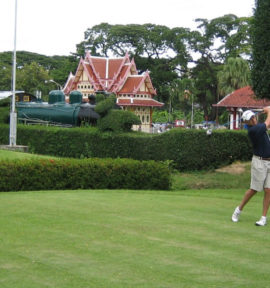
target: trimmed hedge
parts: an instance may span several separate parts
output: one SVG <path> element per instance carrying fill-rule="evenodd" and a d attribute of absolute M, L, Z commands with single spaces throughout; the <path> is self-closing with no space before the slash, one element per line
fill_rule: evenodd
<path fill-rule="evenodd" d="M 61 128 L 38 126 L 28 126 L 18 125 L 17 132 L 17 144 L 29 146 L 30 151 L 41 154 L 77 158 L 88 158 L 92 157 L 101 158 L 127 158 L 139 160 L 171 161 L 173 167 L 180 171 L 207 170 L 229 164 L 237 160 L 245 161 L 251 159 L 252 153 L 251 143 L 248 138 L 246 130 L 235 131 L 225 130 L 214 130 L 211 136 L 207 135 L 205 130 L 184 129 L 178 128 L 162 134 L 149 134 L 136 132 L 124 133 L 101 132 L 96 128 Z M 0 144 L 7 144 L 9 135 L 9 125 L 0 125 Z"/>
<path fill-rule="evenodd" d="M 170 189 L 171 181 L 170 172 L 168 166 L 163 163 L 159 163 L 152 161 L 139 161 L 128 159 L 85 159 L 81 160 L 75 159 L 36 159 L 32 160 L 1 161 L 0 170 L 0 191 L 19 191 L 42 190 L 89 189 L 119 189 L 166 190 Z"/>

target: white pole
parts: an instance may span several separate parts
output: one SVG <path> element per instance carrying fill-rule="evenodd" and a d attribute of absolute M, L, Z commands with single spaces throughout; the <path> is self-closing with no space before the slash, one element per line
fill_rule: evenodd
<path fill-rule="evenodd" d="M 12 146 L 16 146 L 16 140 L 17 120 L 17 114 L 15 110 L 15 103 L 16 79 L 16 44 L 17 24 L 17 0 L 15 0 L 15 19 L 14 38 L 14 44 L 13 63 L 13 83 L 12 87 L 13 91 L 12 96 L 12 107 L 10 115 L 10 138 L 9 145 Z"/>
<path fill-rule="evenodd" d="M 191 128 L 193 128 L 193 124 L 194 112 L 194 106 L 193 99 L 194 101 L 193 97 L 193 93 L 192 95 L 192 107 L 191 120 Z"/>

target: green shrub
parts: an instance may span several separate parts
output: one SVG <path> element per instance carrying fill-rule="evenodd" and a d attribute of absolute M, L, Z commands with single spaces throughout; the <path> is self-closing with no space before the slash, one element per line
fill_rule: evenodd
<path fill-rule="evenodd" d="M 0 123 L 5 123 L 5 124 L 9 123 L 10 106 L 10 98 L 8 98 L 0 100 Z"/>
<path fill-rule="evenodd" d="M 166 151 L 166 158 L 173 161 L 176 169 L 181 171 L 182 170 L 208 170 L 232 163 L 237 160 L 241 160 L 245 161 L 251 158 L 252 152 L 251 145 L 247 136 L 247 131 L 243 131 L 215 130 L 209 137 L 204 130 L 193 130 L 173 129 L 165 134 L 160 135 L 163 147 Z"/>
<path fill-rule="evenodd" d="M 115 105 L 116 101 L 116 97 L 114 95 L 110 95 L 110 96 L 102 101 L 98 102 L 95 108 L 95 111 L 102 117 L 104 117 Z"/>
<path fill-rule="evenodd" d="M 96 103 L 98 103 L 104 100 L 105 100 L 105 95 L 103 94 L 96 94 Z"/>
<path fill-rule="evenodd" d="M 27 160 L 23 160 L 11 161 L 12 160 L 1 161 L 0 170 L 0 191 L 16 191 L 74 189 L 141 189 L 166 190 L 170 189 L 171 183 L 171 177 L 169 169 L 165 164 L 152 161 L 139 161 L 128 159 L 85 159 L 81 160 L 75 159 L 61 159 L 57 160 L 53 159 L 33 159 Z"/>
<path fill-rule="evenodd" d="M 138 116 L 137 116 L 133 113 L 129 111 L 117 110 L 111 110 L 105 117 L 98 119 L 97 125 L 100 130 L 103 131 L 125 132 L 131 131 L 132 125 L 137 125 L 141 124 L 141 122 Z"/>
<path fill-rule="evenodd" d="M 11 99 L 12 98 L 7 98 L 0 100 L 0 107 L 10 107 Z"/>
<path fill-rule="evenodd" d="M 8 124 L 10 120 L 10 111 L 9 107 L 0 107 L 0 123 L 3 123 Z"/>

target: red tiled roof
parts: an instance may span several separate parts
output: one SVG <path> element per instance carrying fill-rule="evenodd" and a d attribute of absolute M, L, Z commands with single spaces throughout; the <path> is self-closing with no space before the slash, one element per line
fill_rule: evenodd
<path fill-rule="evenodd" d="M 143 78 L 143 76 L 137 76 L 135 77 L 128 77 L 122 88 L 119 92 L 120 93 L 130 93 L 135 92 L 136 88 L 137 89 Z"/>
<path fill-rule="evenodd" d="M 91 58 L 94 67 L 96 71 L 101 79 L 105 79 L 106 77 L 106 60 L 105 58 L 101 59 L 103 58 L 98 58 L 92 57 L 92 60 Z"/>
<path fill-rule="evenodd" d="M 236 90 L 230 94 L 229 94 L 216 104 L 212 105 L 218 107 L 239 108 L 262 108 L 270 105 L 270 100 L 262 99 L 258 99 L 250 86 L 247 86 Z"/>
<path fill-rule="evenodd" d="M 140 90 L 139 90 L 143 82 L 144 82 L 146 87 L 149 89 L 144 92 L 148 92 L 152 94 L 156 95 L 156 92 L 152 85 L 151 80 L 148 73 L 143 74 L 145 75 L 132 75 L 127 78 L 125 82 L 120 91 L 117 92 L 120 94 L 139 94 L 140 92 Z"/>
<path fill-rule="evenodd" d="M 109 59 L 109 65 L 108 74 L 108 78 L 111 79 L 115 76 L 120 68 L 121 64 L 122 66 L 123 58 L 118 58 L 120 59 Z"/>
<path fill-rule="evenodd" d="M 136 99 L 132 98 L 128 99 L 124 99 L 118 98 L 117 100 L 117 104 L 120 106 L 140 106 L 157 107 L 161 107 L 165 104 L 163 103 L 159 102 L 153 99 Z"/>

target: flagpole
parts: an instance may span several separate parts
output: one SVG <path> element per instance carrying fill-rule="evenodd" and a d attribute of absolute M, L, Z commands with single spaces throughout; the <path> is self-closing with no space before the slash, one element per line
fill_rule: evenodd
<path fill-rule="evenodd" d="M 10 115 L 10 130 L 9 145 L 12 146 L 16 146 L 16 142 L 17 124 L 17 114 L 15 110 L 15 104 L 16 98 L 15 100 L 16 86 L 16 51 L 17 23 L 17 0 L 15 0 L 15 18 L 14 37 L 14 43 L 13 62 L 13 79 L 12 90 L 13 88 L 12 95 L 12 105 Z"/>

